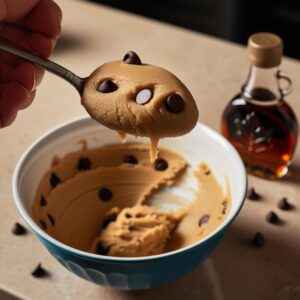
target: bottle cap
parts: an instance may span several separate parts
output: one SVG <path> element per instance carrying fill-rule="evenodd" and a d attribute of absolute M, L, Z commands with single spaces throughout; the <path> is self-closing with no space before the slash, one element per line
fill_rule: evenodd
<path fill-rule="evenodd" d="M 248 40 L 247 51 L 247 56 L 248 62 L 252 65 L 262 68 L 271 68 L 280 65 L 283 49 L 283 44 L 282 39 L 278 36 L 272 33 L 263 32 L 261 33 L 256 33 L 250 36 Z"/>

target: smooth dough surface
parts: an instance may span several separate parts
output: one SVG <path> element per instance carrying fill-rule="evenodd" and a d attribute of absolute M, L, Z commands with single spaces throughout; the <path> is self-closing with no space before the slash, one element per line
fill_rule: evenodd
<path fill-rule="evenodd" d="M 153 146 L 152 151 L 151 159 L 154 160 L 156 156 L 156 146 L 160 138 L 180 136 L 189 132 L 196 125 L 198 118 L 198 110 L 192 95 L 183 83 L 174 75 L 161 67 L 145 64 L 138 65 L 125 63 L 121 60 L 103 64 L 90 75 L 85 85 L 82 97 L 82 104 L 90 115 L 96 120 L 105 126 L 121 133 L 122 138 L 127 133 L 137 136 L 150 137 Z M 166 108 L 166 99 L 173 94 L 179 95 L 183 101 L 183 107 L 182 111 L 174 113 Z M 117 89 L 111 92 L 100 92 L 98 89 L 99 85 L 106 80 L 110 80 L 114 83 Z M 149 90 L 152 98 L 147 103 L 139 104 L 137 99 L 149 96 Z"/>

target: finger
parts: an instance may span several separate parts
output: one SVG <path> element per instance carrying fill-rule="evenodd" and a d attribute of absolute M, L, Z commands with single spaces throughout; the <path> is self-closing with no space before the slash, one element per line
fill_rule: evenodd
<path fill-rule="evenodd" d="M 57 38 L 60 34 L 61 30 L 62 12 L 58 5 L 54 1 L 50 0 L 41 0 L 36 6 L 28 15 L 23 22 L 23 24 L 26 28 L 44 35 L 46 35 L 52 38 Z"/>
<path fill-rule="evenodd" d="M 43 69 L 32 64 L 27 62 L 23 62 L 14 69 L 12 74 L 11 76 L 11 80 L 14 80 L 21 84 L 25 89 L 31 92 L 32 91 L 36 89 L 36 88 L 40 83 L 42 79 L 44 73 Z"/>
<path fill-rule="evenodd" d="M 43 57 L 48 57 L 51 55 L 53 47 L 54 47 L 55 39 L 51 38 L 39 33 L 32 32 L 14 25 L 5 24 L 2 29 L 1 36 L 6 39 L 39 55 Z M 7 63 L 11 64 L 16 63 L 14 56 L 7 54 L 1 53 L 1 60 Z"/>
<path fill-rule="evenodd" d="M 6 83 L 10 81 L 14 70 L 9 64 L 6 64 L 0 61 L 0 82 L 2 83 Z"/>
<path fill-rule="evenodd" d="M 15 119 L 17 115 L 18 110 L 27 107 L 32 101 L 35 94 L 28 91 L 21 85 L 17 81 L 12 81 L 5 86 L 4 90 L 0 99 L 0 119 L 3 127 L 10 125 Z"/>
<path fill-rule="evenodd" d="M 41 1 L 39 0 L 1 0 L 0 3 L 0 21 L 10 22 L 14 22 L 23 18 L 29 13 L 33 10 L 33 8 Z"/>

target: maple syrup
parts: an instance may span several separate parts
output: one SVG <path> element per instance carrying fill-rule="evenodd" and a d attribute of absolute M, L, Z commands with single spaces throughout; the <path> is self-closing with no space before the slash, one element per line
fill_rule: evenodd
<path fill-rule="evenodd" d="M 257 40 L 254 35 L 249 38 L 250 43 L 256 41 L 256 47 L 254 55 L 250 44 L 250 54 L 252 54 L 250 60 L 251 66 L 248 78 L 240 93 L 231 100 L 225 109 L 223 114 L 221 128 L 223 135 L 233 144 L 240 154 L 243 161 L 248 172 L 255 175 L 271 179 L 279 178 L 285 175 L 294 153 L 297 142 L 298 130 L 298 123 L 294 112 L 284 99 L 284 96 L 290 92 L 291 86 L 291 80 L 276 67 L 280 64 L 281 52 L 277 50 L 277 54 L 273 54 L 273 63 L 269 61 L 266 67 L 263 59 L 266 54 L 258 53 L 257 48 L 264 44 L 264 34 L 267 38 L 267 43 L 269 43 L 269 57 L 272 47 L 272 43 L 282 44 L 280 38 L 274 35 L 262 33 Z M 288 83 L 288 87 L 284 90 L 280 88 L 279 81 L 283 79 Z M 249 51 L 249 41 L 248 43 L 248 53 Z"/>

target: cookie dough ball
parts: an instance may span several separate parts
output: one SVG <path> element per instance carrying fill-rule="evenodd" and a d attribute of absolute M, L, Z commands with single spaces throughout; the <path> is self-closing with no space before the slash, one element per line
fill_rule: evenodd
<path fill-rule="evenodd" d="M 115 219 L 106 226 L 94 243 L 94 252 L 99 254 L 122 257 L 136 257 L 159 254 L 165 250 L 166 245 L 171 233 L 175 228 L 179 220 L 170 214 L 155 210 L 148 206 L 142 205 L 138 205 L 131 208 L 126 208 L 121 211 Z"/>
<path fill-rule="evenodd" d="M 137 136 L 141 136 L 150 137 L 155 147 L 160 138 L 180 136 L 185 134 L 192 130 L 198 119 L 198 112 L 196 104 L 191 94 L 184 84 L 175 76 L 168 71 L 160 67 L 147 64 L 142 64 L 140 58 L 133 52 L 128 52 L 122 61 L 117 61 L 106 63 L 94 71 L 90 76 L 86 82 L 82 97 L 82 104 L 93 118 L 102 124 L 112 129 L 122 133 L 128 133 Z"/>

